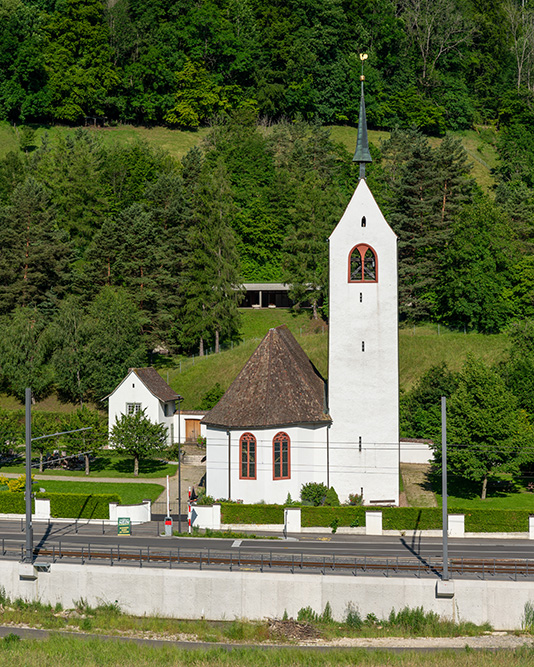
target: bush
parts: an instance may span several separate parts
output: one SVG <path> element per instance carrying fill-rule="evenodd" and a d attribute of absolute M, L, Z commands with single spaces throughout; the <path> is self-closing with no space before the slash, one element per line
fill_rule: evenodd
<path fill-rule="evenodd" d="M 337 493 L 333 487 L 330 487 L 327 492 L 325 498 L 324 504 L 327 506 L 337 507 L 341 505 L 340 504 L 339 498 Z"/>
<path fill-rule="evenodd" d="M 236 524 L 283 524 L 284 520 L 284 511 L 282 505 L 246 505 L 226 502 L 221 504 L 221 520 L 223 523 Z"/>
<path fill-rule="evenodd" d="M 301 500 L 305 503 L 309 503 L 314 506 L 323 505 L 328 491 L 328 489 L 324 483 L 309 482 L 301 487 Z"/>
<path fill-rule="evenodd" d="M 8 491 L 0 491 L 0 513 L 13 514 L 25 514 L 25 497 L 23 493 L 15 493 Z M 32 504 L 32 512 L 33 510 L 33 502 Z"/>
<path fill-rule="evenodd" d="M 363 504 L 363 494 L 359 494 L 355 493 L 357 494 L 349 494 L 348 501 L 348 505 L 353 506 L 362 506 Z"/>

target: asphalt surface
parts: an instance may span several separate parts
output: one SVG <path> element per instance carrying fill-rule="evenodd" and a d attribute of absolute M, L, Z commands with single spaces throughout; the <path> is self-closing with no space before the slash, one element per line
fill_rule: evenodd
<path fill-rule="evenodd" d="M 133 534 L 129 536 L 117 536 L 114 526 L 93 524 L 76 524 L 56 523 L 34 523 L 34 546 L 50 546 L 59 544 L 104 546 L 108 548 L 119 544 L 124 550 L 146 548 L 166 550 L 172 548 L 203 550 L 241 550 L 251 554 L 269 552 L 283 554 L 330 556 L 393 558 L 410 557 L 430 559 L 442 557 L 441 537 L 419 537 L 415 539 L 406 537 L 386 536 L 310 535 L 290 535 L 288 539 L 245 539 L 241 540 L 208 538 L 168 537 L 159 536 L 157 532 L 163 530 L 163 523 L 152 523 L 133 527 Z M 534 542 L 527 539 L 449 538 L 448 543 L 449 558 L 480 559 L 534 559 Z M 1 521 L 0 526 L 0 539 L 4 539 L 6 544 L 25 543 L 20 521 Z"/>

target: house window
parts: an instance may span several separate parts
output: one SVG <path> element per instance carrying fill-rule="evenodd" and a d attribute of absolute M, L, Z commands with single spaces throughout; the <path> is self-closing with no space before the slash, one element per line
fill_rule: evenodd
<path fill-rule="evenodd" d="M 126 406 L 126 414 L 128 415 L 132 415 L 137 413 L 141 411 L 141 404 L 139 403 L 127 403 Z"/>
<path fill-rule="evenodd" d="M 240 479 L 256 479 L 256 438 L 250 433 L 244 433 L 240 439 Z"/>
<path fill-rule="evenodd" d="M 349 258 L 349 282 L 377 282 L 377 259 L 375 251 L 371 247 L 366 244 L 359 244 L 352 249 Z"/>
<path fill-rule="evenodd" d="M 288 435 L 284 432 L 280 432 L 273 438 L 273 479 L 290 479 L 290 440 Z"/>

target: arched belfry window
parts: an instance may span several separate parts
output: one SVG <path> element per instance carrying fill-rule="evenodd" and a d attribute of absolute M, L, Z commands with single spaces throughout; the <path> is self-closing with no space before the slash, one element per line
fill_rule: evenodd
<path fill-rule="evenodd" d="M 285 433 L 280 431 L 273 439 L 273 479 L 290 479 L 291 475 L 290 466 L 290 437 Z"/>
<path fill-rule="evenodd" d="M 371 247 L 366 244 L 359 244 L 354 247 L 351 252 L 349 258 L 349 282 L 377 282 L 377 257 L 375 252 Z"/>
<path fill-rule="evenodd" d="M 250 433 L 244 433 L 240 439 L 240 479 L 256 479 L 256 438 Z"/>

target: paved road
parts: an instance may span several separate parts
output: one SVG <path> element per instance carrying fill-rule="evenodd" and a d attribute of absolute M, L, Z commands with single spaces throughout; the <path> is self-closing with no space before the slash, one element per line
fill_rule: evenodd
<path fill-rule="evenodd" d="M 77 534 L 74 524 L 58 523 L 34 523 L 34 545 L 66 544 L 111 546 L 119 544 L 125 549 L 129 546 L 136 549 L 149 547 L 159 549 L 179 548 L 200 550 L 215 549 L 227 550 L 240 549 L 249 553 L 264 553 L 269 552 L 286 554 L 331 555 L 353 557 L 400 557 L 439 558 L 442 553 L 441 538 L 423 537 L 413 540 L 406 537 L 380 536 L 316 535 L 294 535 L 289 540 L 257 539 L 246 540 L 163 537 L 158 535 L 158 531 L 163 529 L 163 524 L 151 523 L 133 527 L 133 535 L 118 537 L 113 526 L 79 524 Z M 449 538 L 449 558 L 534 559 L 534 542 L 526 539 L 454 539 Z M 14 540 L 23 544 L 24 538 L 20 521 L 1 521 L 0 526 L 0 537 L 10 543 Z"/>

